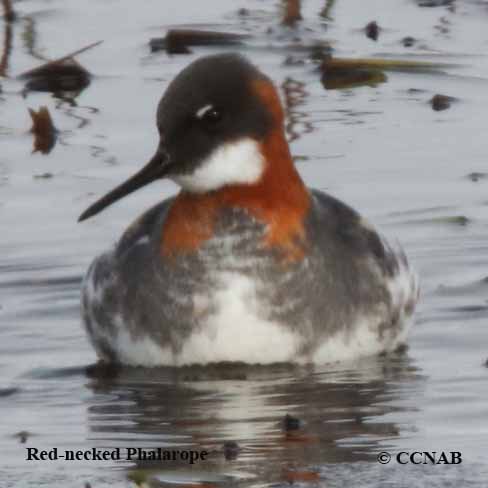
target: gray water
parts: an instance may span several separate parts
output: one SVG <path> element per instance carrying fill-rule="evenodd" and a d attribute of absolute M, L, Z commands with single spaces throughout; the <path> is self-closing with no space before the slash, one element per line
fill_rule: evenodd
<path fill-rule="evenodd" d="M 19 19 L 9 27 L 1 23 L 2 54 L 10 43 L 7 74 L 0 81 L 0 487 L 73 487 L 136 486 L 130 479 L 145 479 L 150 486 L 282 486 L 292 483 L 308 486 L 486 486 L 488 435 L 488 369 L 483 365 L 488 357 L 488 186 L 486 121 L 488 110 L 488 1 L 456 1 L 437 7 L 421 7 L 421 0 L 335 0 L 327 18 L 319 16 L 326 2 L 304 0 L 301 22 L 294 28 L 280 28 L 280 3 L 262 0 L 197 2 L 115 1 L 27 0 L 14 3 Z M 177 191 L 171 182 L 156 183 L 85 223 L 77 225 L 76 218 L 87 205 L 139 168 L 152 154 L 158 139 L 153 116 L 161 93 L 177 72 L 197 56 L 230 48 L 198 47 L 189 56 L 150 52 L 147 42 L 175 25 L 253 34 L 241 50 L 273 78 L 287 102 L 288 134 L 299 171 L 308 184 L 327 191 L 352 205 L 390 237 L 400 240 L 421 277 L 422 293 L 406 352 L 318 368 L 252 367 L 93 371 L 96 358 L 82 331 L 79 309 L 79 284 L 91 258 L 112 244 L 133 219 L 151 205 Z M 431 72 L 386 72 L 386 83 L 325 91 L 316 65 L 308 61 L 307 46 L 328 40 L 337 56 L 432 61 L 451 65 Z M 17 74 L 100 39 L 105 43 L 76 58 L 93 75 L 90 85 L 73 98 L 32 91 L 25 94 Z M 26 461 L 27 447 L 69 449 L 150 447 L 208 450 L 208 459 L 191 466 L 184 462 L 100 461 Z M 59 131 L 56 145 L 48 155 L 33 154 L 28 107 L 36 109 L 46 104 Z M 382 450 L 395 455 L 402 451 L 462 452 L 461 465 L 378 464 L 377 457 Z M 428 102 L 436 92 L 458 98 L 447 111 L 434 112 Z M 373 19 L 382 27 L 377 42 L 366 38 L 363 27 Z M 235 460 L 226 460 L 223 445 L 232 440 L 241 447 Z M 300 419 L 299 430 L 287 431 L 282 423 L 286 413 Z M 418 41 L 407 49 L 400 40 L 411 35 Z"/>

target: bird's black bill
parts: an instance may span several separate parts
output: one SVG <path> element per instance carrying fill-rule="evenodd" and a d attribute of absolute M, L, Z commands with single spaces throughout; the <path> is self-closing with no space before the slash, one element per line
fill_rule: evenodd
<path fill-rule="evenodd" d="M 97 214 L 116 201 L 159 178 L 163 178 L 167 172 L 167 157 L 162 153 L 159 150 L 154 157 L 140 171 L 123 183 L 104 196 L 89 207 L 79 216 L 78 222 L 85 220 Z"/>

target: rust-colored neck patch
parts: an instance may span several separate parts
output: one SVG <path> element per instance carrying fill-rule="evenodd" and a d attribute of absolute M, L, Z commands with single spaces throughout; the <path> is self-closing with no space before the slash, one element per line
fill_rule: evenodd
<path fill-rule="evenodd" d="M 176 198 L 168 212 L 163 228 L 161 250 L 162 254 L 167 257 L 196 251 L 203 243 L 214 235 L 215 223 L 221 210 L 228 208 L 239 208 L 247 211 L 247 213 L 266 225 L 266 232 L 261 246 L 279 251 L 285 262 L 296 262 L 304 258 L 306 250 L 306 240 L 304 221 L 310 206 L 310 196 L 293 163 L 283 129 L 283 113 L 277 93 L 270 81 L 260 80 L 254 87 L 257 94 L 273 116 L 274 128 L 260 143 L 260 149 L 265 161 L 264 170 L 259 182 L 252 184 L 229 185 L 217 190 L 202 194 L 193 194 L 182 191 Z"/>
<path fill-rule="evenodd" d="M 267 108 L 273 119 L 274 127 L 279 128 L 283 127 L 284 113 L 280 99 L 276 89 L 272 82 L 266 78 L 255 80 L 252 84 L 252 89 L 255 94 Z"/>

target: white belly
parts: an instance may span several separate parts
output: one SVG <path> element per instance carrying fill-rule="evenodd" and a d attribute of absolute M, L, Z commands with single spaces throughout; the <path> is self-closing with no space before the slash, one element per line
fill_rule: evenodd
<path fill-rule="evenodd" d="M 267 320 L 263 316 L 256 285 L 254 280 L 237 272 L 221 272 L 217 280 L 218 286 L 208 295 L 195 295 L 193 298 L 195 313 L 200 316 L 199 325 L 185 341 L 180 351 L 175 353 L 168 347 L 161 347 L 148 336 L 141 338 L 133 339 L 125 328 L 121 317 L 117 318 L 117 335 L 112 340 L 121 362 L 146 366 L 165 365 L 181 366 L 186 364 L 232 361 L 262 364 L 291 361 L 295 360 L 300 343 L 301 335 L 280 324 Z"/>

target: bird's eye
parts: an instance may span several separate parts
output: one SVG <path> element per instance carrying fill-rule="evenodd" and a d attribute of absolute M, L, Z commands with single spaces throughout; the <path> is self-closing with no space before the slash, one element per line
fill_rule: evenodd
<path fill-rule="evenodd" d="M 212 123 L 213 124 L 218 122 L 221 120 L 222 116 L 220 111 L 216 109 L 211 109 L 213 110 L 210 110 L 204 115 L 203 120 L 208 123 Z"/>
<path fill-rule="evenodd" d="M 217 124 L 222 118 L 222 112 L 212 105 L 206 105 L 197 111 L 195 115 L 198 120 L 209 126 Z"/>

